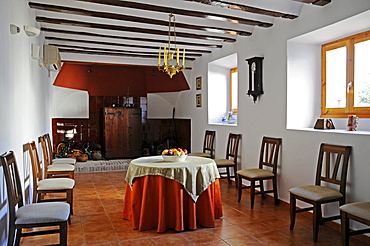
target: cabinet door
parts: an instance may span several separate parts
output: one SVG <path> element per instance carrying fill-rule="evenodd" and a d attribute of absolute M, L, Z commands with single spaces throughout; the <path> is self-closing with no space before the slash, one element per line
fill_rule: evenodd
<path fill-rule="evenodd" d="M 141 113 L 141 109 L 139 108 L 129 108 L 127 112 L 127 124 L 128 128 L 127 131 L 128 137 L 127 141 L 128 147 L 128 151 L 127 155 L 132 157 L 136 157 L 141 156 L 142 152 L 142 132 Z"/>
<path fill-rule="evenodd" d="M 105 117 L 105 154 L 106 158 L 116 158 L 125 156 L 123 143 L 124 135 L 124 108 L 120 107 L 107 107 L 104 109 Z"/>

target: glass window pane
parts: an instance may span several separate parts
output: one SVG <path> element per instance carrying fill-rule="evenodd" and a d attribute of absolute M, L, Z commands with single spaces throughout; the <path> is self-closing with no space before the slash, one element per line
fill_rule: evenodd
<path fill-rule="evenodd" d="M 233 72 L 232 74 L 231 72 L 232 79 L 231 77 L 232 84 L 231 82 L 232 88 L 231 87 L 232 96 L 231 107 L 232 109 L 236 109 L 238 108 L 237 104 L 238 100 L 238 72 Z"/>
<path fill-rule="evenodd" d="M 347 47 L 339 47 L 341 48 L 334 49 L 326 52 L 326 108 L 342 108 L 346 107 L 346 61 Z"/>
<path fill-rule="evenodd" d="M 369 40 L 355 44 L 355 52 L 354 81 L 355 79 L 354 88 L 354 107 L 370 107 L 370 49 L 370 40 Z"/>

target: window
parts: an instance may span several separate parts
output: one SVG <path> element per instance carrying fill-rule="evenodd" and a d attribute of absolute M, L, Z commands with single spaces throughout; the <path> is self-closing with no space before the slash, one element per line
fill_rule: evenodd
<path fill-rule="evenodd" d="M 321 117 L 345 118 L 349 115 L 353 114 L 364 117 L 370 118 L 370 31 L 369 31 L 322 45 L 322 108 Z"/>
<path fill-rule="evenodd" d="M 234 115 L 236 115 L 238 111 L 237 104 L 238 106 L 238 69 L 237 67 L 235 68 L 230 69 L 230 96 L 229 94 L 230 102 L 230 111 L 232 110 Z"/>
<path fill-rule="evenodd" d="M 208 88 L 207 98 L 208 110 L 208 124 L 224 124 L 230 126 L 236 126 L 237 124 L 238 93 L 237 53 L 233 54 L 229 55 L 210 62 L 208 64 L 207 86 Z"/>

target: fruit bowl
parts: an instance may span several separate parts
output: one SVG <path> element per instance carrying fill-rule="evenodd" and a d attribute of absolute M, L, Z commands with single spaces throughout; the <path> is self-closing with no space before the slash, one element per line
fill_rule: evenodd
<path fill-rule="evenodd" d="M 162 159 L 163 157 L 164 161 L 169 162 L 180 162 L 185 161 L 185 160 L 187 157 L 187 155 L 162 155 Z"/>

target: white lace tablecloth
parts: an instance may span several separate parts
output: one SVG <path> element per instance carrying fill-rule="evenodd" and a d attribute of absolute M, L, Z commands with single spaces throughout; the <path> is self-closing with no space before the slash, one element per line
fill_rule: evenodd
<path fill-rule="evenodd" d="M 182 184 L 187 192 L 192 198 L 196 202 L 200 194 L 207 189 L 210 184 L 220 177 L 216 164 L 213 159 L 193 156 L 188 156 L 184 162 L 165 162 L 161 156 L 151 156 L 149 157 L 143 157 L 132 160 L 129 166 L 125 181 L 132 187 L 134 180 L 134 178 L 141 177 L 148 175 L 159 175 L 176 181 Z"/>

